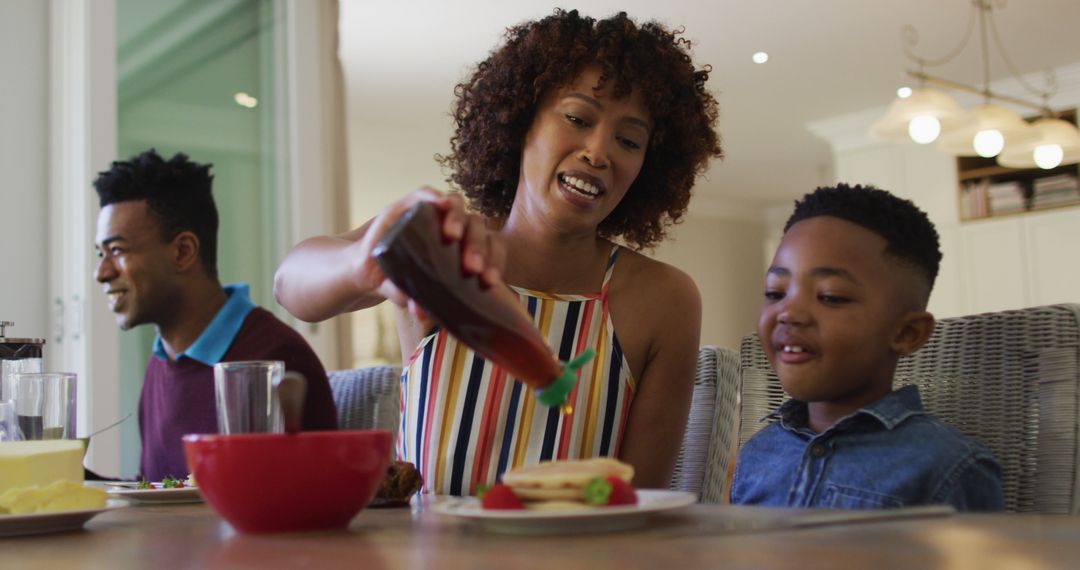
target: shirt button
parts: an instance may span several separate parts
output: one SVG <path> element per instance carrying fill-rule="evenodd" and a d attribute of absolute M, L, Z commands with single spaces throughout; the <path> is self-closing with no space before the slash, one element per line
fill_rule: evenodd
<path fill-rule="evenodd" d="M 820 444 L 816 444 L 811 447 L 811 452 L 812 456 L 816 457 L 820 457 L 824 456 L 826 451 L 824 445 Z"/>

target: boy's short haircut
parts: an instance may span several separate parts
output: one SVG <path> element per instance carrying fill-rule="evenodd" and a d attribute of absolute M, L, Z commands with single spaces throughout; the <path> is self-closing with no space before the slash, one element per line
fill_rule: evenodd
<path fill-rule="evenodd" d="M 159 223 L 164 241 L 170 241 L 182 231 L 191 231 L 198 238 L 200 246 L 199 254 L 203 267 L 212 278 L 217 276 L 216 256 L 219 219 L 212 193 L 211 165 L 193 162 L 184 153 L 177 153 L 167 161 L 157 153 L 154 148 L 126 160 L 113 162 L 109 170 L 101 172 L 93 183 L 98 196 L 100 208 L 119 202 L 145 200 L 149 210 Z"/>
<path fill-rule="evenodd" d="M 822 216 L 831 216 L 845 220 L 865 228 L 883 237 L 887 241 L 886 253 L 916 269 L 926 282 L 926 296 L 932 290 L 942 257 L 939 247 L 939 236 L 934 226 L 925 213 L 910 201 L 869 185 L 849 185 L 841 183 L 833 187 L 820 187 L 797 202 L 794 211 L 787 221 L 784 230 L 785 234 L 794 224 L 807 219 Z"/>

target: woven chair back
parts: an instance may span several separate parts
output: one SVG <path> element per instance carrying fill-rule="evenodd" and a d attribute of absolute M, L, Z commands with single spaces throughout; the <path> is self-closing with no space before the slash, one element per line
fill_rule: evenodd
<path fill-rule="evenodd" d="M 917 385 L 926 410 L 960 431 L 988 446 L 1002 465 L 1006 511 L 1078 514 L 1077 488 L 1078 431 L 1080 418 L 1080 305 L 1064 304 L 940 319 L 927 346 L 899 361 L 893 386 Z M 756 334 L 743 338 L 741 349 L 742 376 L 740 446 L 769 422 L 759 420 L 776 408 L 787 398 L 768 362 Z"/>

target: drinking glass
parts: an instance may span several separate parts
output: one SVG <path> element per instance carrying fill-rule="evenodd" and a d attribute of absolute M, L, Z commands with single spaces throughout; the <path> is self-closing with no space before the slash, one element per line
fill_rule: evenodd
<path fill-rule="evenodd" d="M 17 426 L 22 440 L 64 439 L 74 439 L 76 427 L 76 373 L 14 373 L 15 409 Z"/>
<path fill-rule="evenodd" d="M 214 367 L 215 391 L 218 425 L 218 433 L 223 434 L 256 433 L 280 433 L 284 431 L 282 415 L 275 387 L 281 380 L 285 368 L 283 361 L 240 361 L 216 363 Z"/>
<path fill-rule="evenodd" d="M 0 400 L 0 442 L 9 441 L 14 441 L 18 438 L 16 428 L 17 424 L 15 411 L 14 400 Z"/>
<path fill-rule="evenodd" d="M 43 371 L 42 362 L 41 358 L 21 358 L 17 359 L 0 359 L 0 401 L 13 400 L 15 396 L 14 387 L 14 376 L 19 373 L 39 373 Z"/>

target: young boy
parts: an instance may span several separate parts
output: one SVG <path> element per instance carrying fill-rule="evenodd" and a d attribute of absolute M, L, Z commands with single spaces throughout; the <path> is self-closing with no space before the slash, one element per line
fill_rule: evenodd
<path fill-rule="evenodd" d="M 929 504 L 949 504 L 960 510 L 1003 510 L 1000 467 L 987 449 L 923 411 L 917 387 L 907 386 L 893 392 L 892 381 L 898 358 L 915 352 L 930 338 L 935 318 L 925 310 L 941 259 L 936 231 L 927 216 L 912 203 L 873 187 L 840 185 L 816 190 L 797 203 L 767 274 L 758 330 L 762 345 L 785 390 L 793 397 L 768 417 L 777 419 L 749 440 L 740 453 L 731 489 L 731 503 L 776 506 L 840 508 L 882 508 Z"/>

